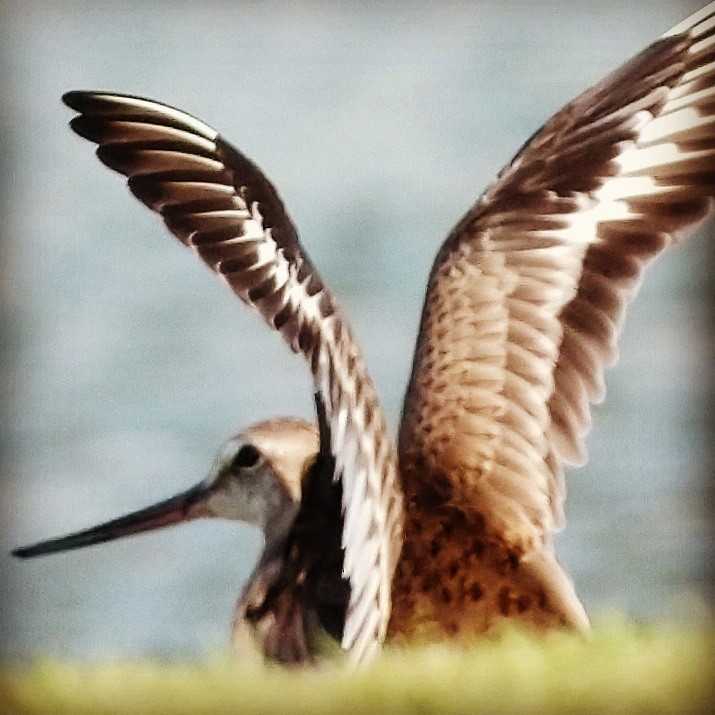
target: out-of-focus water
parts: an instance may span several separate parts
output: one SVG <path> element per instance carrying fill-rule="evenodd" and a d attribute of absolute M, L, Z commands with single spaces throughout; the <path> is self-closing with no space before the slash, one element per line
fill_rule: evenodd
<path fill-rule="evenodd" d="M 312 257 L 351 315 L 394 429 L 407 376 L 428 267 L 444 235 L 527 136 L 562 104 L 698 7 L 698 3 L 663 1 L 645 3 L 424 3 L 394 4 L 284 3 L 5 3 L 2 7 L 2 65 L 5 75 L 0 160 L 3 182 L 3 526 L 0 535 L 3 654 L 90 656 L 193 653 L 223 647 L 234 602 L 260 548 L 257 533 L 241 525 L 206 522 L 55 557 L 17 563 L 6 554 L 12 547 L 91 525 L 174 493 L 205 476 L 219 442 L 238 427 L 276 413 L 312 416 L 311 391 L 306 369 L 128 193 L 119 177 L 100 166 L 87 143 L 71 135 L 60 95 L 73 88 L 111 89 L 146 95 L 183 107 L 213 125 L 258 162 L 279 187 Z M 704 256 L 714 231 L 710 222 L 695 239 L 653 267 L 629 316 L 621 344 L 621 364 L 608 375 L 609 400 L 595 409 L 589 466 L 569 475 L 568 524 L 557 545 L 589 610 L 617 608 L 635 617 L 688 616 L 706 591 L 706 561 L 712 530 L 704 495 L 712 464 L 703 425 L 709 387 Z"/>

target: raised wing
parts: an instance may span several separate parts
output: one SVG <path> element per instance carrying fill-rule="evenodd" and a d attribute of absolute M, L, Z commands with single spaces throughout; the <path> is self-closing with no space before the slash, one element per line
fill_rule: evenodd
<path fill-rule="evenodd" d="M 62 99 L 80 114 L 70 122 L 75 132 L 98 145 L 97 155 L 104 164 L 128 177 L 129 188 L 136 197 L 161 216 L 172 233 L 197 252 L 206 264 L 228 283 L 234 292 L 281 334 L 295 352 L 302 353 L 310 365 L 316 390 L 321 396 L 330 430 L 330 449 L 336 460 L 335 477 L 343 483 L 345 574 L 352 586 L 342 645 L 357 662 L 370 656 L 383 640 L 390 611 L 390 585 L 401 542 L 402 502 L 398 481 L 396 456 L 373 385 L 357 344 L 336 300 L 321 280 L 300 246 L 296 231 L 274 187 L 258 168 L 206 124 L 179 110 L 151 100 L 104 92 L 70 92 Z"/>
<path fill-rule="evenodd" d="M 585 462 L 584 437 L 590 427 L 590 404 L 604 397 L 603 369 L 616 359 L 616 341 L 627 302 L 636 293 L 645 265 L 709 213 L 715 192 L 715 3 L 711 3 L 560 111 L 534 135 L 456 227 L 440 249 L 429 280 L 410 384 L 406 395 L 399 442 L 400 467 L 407 498 L 450 503 L 481 517 L 487 531 L 518 554 L 530 550 L 561 524 L 564 493 L 562 465 Z"/>

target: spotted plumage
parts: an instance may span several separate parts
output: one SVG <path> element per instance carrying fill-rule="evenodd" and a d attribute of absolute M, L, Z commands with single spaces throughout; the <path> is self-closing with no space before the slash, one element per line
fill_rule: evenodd
<path fill-rule="evenodd" d="M 77 112 L 72 129 L 96 144 L 100 161 L 128 177 L 129 189 L 273 328 L 311 366 L 319 429 L 288 420 L 256 425 L 229 442 L 210 477 L 184 495 L 95 529 L 17 551 L 22 557 L 79 546 L 199 516 L 241 518 L 259 524 L 266 537 L 266 547 L 235 612 L 234 641 L 240 648 L 253 641 L 265 657 L 283 662 L 303 662 L 313 658 L 315 629 L 327 630 L 358 662 L 374 654 L 385 638 L 469 636 L 510 618 L 542 627 L 588 628 L 588 619 L 569 578 L 553 555 L 552 534 L 563 522 L 564 466 L 585 462 L 584 438 L 590 426 L 590 405 L 604 397 L 603 369 L 616 359 L 616 342 L 626 305 L 636 291 L 646 265 L 710 213 L 715 192 L 715 3 L 710 3 L 568 105 L 536 132 L 451 232 L 438 253 L 430 275 L 396 449 L 393 445 L 375 391 L 343 310 L 310 263 L 277 192 L 261 171 L 206 124 L 179 110 L 151 100 L 105 92 L 71 92 L 63 99 Z"/>

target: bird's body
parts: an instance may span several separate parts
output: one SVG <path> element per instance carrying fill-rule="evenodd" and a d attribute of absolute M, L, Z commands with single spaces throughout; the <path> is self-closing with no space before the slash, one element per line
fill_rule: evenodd
<path fill-rule="evenodd" d="M 392 638 L 417 635 L 431 639 L 460 636 L 468 638 L 504 623 L 504 619 L 535 627 L 566 627 L 585 632 L 589 626 L 588 619 L 569 578 L 557 560 L 551 547 L 530 551 L 526 557 L 519 557 L 485 532 L 483 521 L 471 519 L 463 510 L 448 506 L 438 508 L 413 504 L 406 520 L 402 557 L 397 568 L 393 589 L 392 614 L 388 631 Z"/>
<path fill-rule="evenodd" d="M 281 507 L 280 512 L 287 519 L 281 535 L 266 535 L 266 547 L 237 605 L 232 632 L 233 648 L 240 653 L 255 647 L 267 658 L 281 662 L 302 662 L 311 659 L 320 630 L 339 641 L 342 636 L 346 609 L 350 593 L 348 582 L 342 578 L 343 557 L 341 545 L 342 522 L 340 485 L 332 481 L 332 459 L 319 452 L 318 431 L 307 422 L 289 419 L 277 419 L 255 425 L 247 431 L 248 438 L 270 462 L 273 482 L 290 494 L 295 511 Z M 305 465 L 299 481 L 286 480 L 296 462 Z"/>
<path fill-rule="evenodd" d="M 189 247 L 309 363 L 314 382 L 318 427 L 286 418 L 254 425 L 228 442 L 209 477 L 184 495 L 94 529 L 16 551 L 21 557 L 81 546 L 199 516 L 216 516 L 253 522 L 264 531 L 266 547 L 235 612 L 234 641 L 239 648 L 252 639 L 268 659 L 299 663 L 313 658 L 315 632 L 322 629 L 340 641 L 356 661 L 370 656 L 386 637 L 473 635 L 509 618 L 542 627 L 588 628 L 588 619 L 570 581 L 553 553 L 552 535 L 562 522 L 565 465 L 583 463 L 591 403 L 603 398 L 603 369 L 615 359 L 615 346 L 625 306 L 637 290 L 645 265 L 710 213 L 715 192 L 715 3 L 711 3 L 561 110 L 530 139 L 453 230 L 440 249 L 431 272 L 397 446 L 392 442 L 370 377 L 342 309 L 309 262 L 277 192 L 258 168 L 210 127 L 181 111 L 147 99 L 102 92 L 71 92 L 63 99 L 79 113 L 71 123 L 77 133 L 99 145 L 98 156 L 107 166 L 127 176 L 132 193 L 161 216 L 169 229 Z"/>

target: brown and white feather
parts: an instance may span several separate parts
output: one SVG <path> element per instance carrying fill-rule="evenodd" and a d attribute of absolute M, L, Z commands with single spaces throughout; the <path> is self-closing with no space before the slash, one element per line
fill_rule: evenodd
<path fill-rule="evenodd" d="M 561 110 L 532 137 L 454 229 L 439 251 L 429 280 L 411 379 L 405 400 L 399 443 L 400 468 L 408 498 L 450 504 L 481 519 L 487 532 L 515 553 L 525 553 L 542 543 L 561 524 L 564 495 L 563 465 L 585 462 L 584 438 L 590 427 L 590 404 L 604 397 L 604 368 L 616 360 L 616 343 L 626 306 L 637 290 L 645 266 L 709 213 L 715 193 L 715 3 L 711 3 Z"/>
<path fill-rule="evenodd" d="M 63 100 L 80 114 L 70 122 L 76 133 L 98 144 L 97 155 L 104 164 L 128 177 L 129 190 L 151 209 L 159 213 L 172 233 L 197 252 L 206 264 L 228 283 L 232 290 L 308 361 L 316 390 L 320 392 L 330 426 L 331 450 L 336 459 L 335 478 L 343 481 L 345 573 L 352 587 L 342 644 L 358 662 L 372 655 L 384 638 L 390 611 L 390 586 L 401 543 L 402 495 L 398 480 L 396 456 L 377 397 L 358 346 L 338 304 L 309 261 L 298 240 L 297 232 L 273 186 L 256 166 L 207 125 L 184 112 L 151 100 L 119 94 L 98 92 L 70 92 Z"/>

